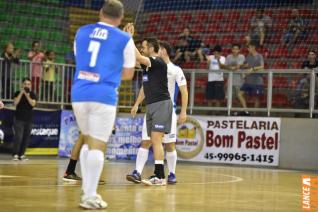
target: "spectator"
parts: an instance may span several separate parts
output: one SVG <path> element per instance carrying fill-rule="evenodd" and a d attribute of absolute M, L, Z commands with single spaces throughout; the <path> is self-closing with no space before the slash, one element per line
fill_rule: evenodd
<path fill-rule="evenodd" d="M 44 54 L 46 55 L 46 60 L 44 63 L 43 83 L 44 90 L 43 92 L 43 96 L 42 100 L 50 102 L 50 101 L 54 101 L 54 83 L 56 79 L 55 75 L 56 69 L 55 65 L 54 64 L 55 56 L 55 52 L 53 51 L 48 51 Z"/>
<path fill-rule="evenodd" d="M 40 82 L 42 75 L 42 63 L 45 57 L 45 56 L 40 50 L 40 48 L 41 46 L 39 41 L 34 41 L 32 44 L 32 48 L 29 52 L 28 54 L 28 58 L 32 63 L 32 89 L 36 91 L 36 93 L 39 93 L 40 83 Z"/>
<path fill-rule="evenodd" d="M 292 12 L 291 19 L 289 22 L 288 27 L 283 38 L 283 43 L 287 45 L 293 44 L 297 42 L 297 40 L 302 39 L 305 35 L 305 24 L 304 20 L 300 15 L 298 9 L 293 9 Z"/>
<path fill-rule="evenodd" d="M 256 14 L 256 15 L 252 17 L 250 25 L 250 34 L 246 39 L 248 43 L 251 41 L 257 41 L 261 47 L 262 45 L 263 47 L 266 34 L 272 26 L 272 21 L 270 17 L 264 14 L 264 9 L 257 9 Z"/>
<path fill-rule="evenodd" d="M 226 57 L 226 60 L 225 65 L 221 64 L 222 63 L 219 64 L 222 69 L 225 69 L 230 70 L 235 72 L 237 72 L 233 74 L 233 90 L 240 103 L 243 108 L 247 108 L 247 105 L 244 96 L 244 92 L 240 90 L 242 86 L 244 81 L 242 74 L 236 73 L 241 71 L 245 61 L 245 56 L 242 54 L 240 54 L 240 50 L 241 46 L 238 44 L 233 44 L 232 47 L 232 53 Z M 248 115 L 246 111 L 243 115 Z"/>
<path fill-rule="evenodd" d="M 19 58 L 21 55 L 21 51 L 22 50 L 18 49 L 15 51 L 14 52 L 14 47 L 12 43 L 7 43 L 4 47 L 4 51 L 1 55 L 1 56 L 3 59 L 1 67 L 2 81 L 2 98 L 5 99 L 11 99 L 11 91 L 12 82 L 11 84 L 12 76 L 12 64 L 18 64 L 19 62 Z"/>
<path fill-rule="evenodd" d="M 216 45 L 212 50 L 213 54 L 207 57 L 207 61 L 209 71 L 208 78 L 208 83 L 206 89 L 206 97 L 208 101 L 209 106 L 211 106 L 215 103 L 216 108 L 221 106 L 221 101 L 225 98 L 223 73 L 219 71 L 221 70 L 219 63 L 220 64 L 225 64 L 225 57 L 220 55 L 222 54 L 221 53 L 222 49 L 220 45 Z"/>
<path fill-rule="evenodd" d="M 190 62 L 192 57 L 193 58 L 197 56 L 202 63 L 205 59 L 204 54 L 204 44 L 199 40 L 194 39 L 194 38 L 191 34 L 190 30 L 187 26 L 179 36 L 179 43 L 176 49 L 177 49 L 176 54 L 173 62 L 177 62 L 183 55 L 183 59 L 187 62 Z"/>
<path fill-rule="evenodd" d="M 310 50 L 308 54 L 308 60 L 304 61 L 302 65 L 302 69 L 311 69 L 318 68 L 318 61 L 316 57 L 316 54 L 314 50 Z"/>
<path fill-rule="evenodd" d="M 67 66 L 66 66 L 64 70 L 65 70 L 64 75 L 64 97 L 66 102 L 70 102 L 71 96 L 71 90 L 72 80 L 75 73 L 75 66 L 74 68 L 75 62 L 75 57 L 74 52 L 73 50 L 67 53 L 66 52 L 64 59 L 65 59 L 65 63 L 69 65 Z"/>
<path fill-rule="evenodd" d="M 4 104 L 1 100 L 0 102 L 0 109 L 3 109 L 4 108 Z"/>
<path fill-rule="evenodd" d="M 31 133 L 33 117 L 33 108 L 36 104 L 36 94 L 31 91 L 31 80 L 28 78 L 24 78 L 23 81 L 22 90 L 15 93 L 14 98 L 14 104 L 16 107 L 14 118 L 14 133 L 13 160 L 17 161 L 18 160 L 28 160 L 25 156 L 25 151 L 28 144 L 29 138 Z"/>
<path fill-rule="evenodd" d="M 246 94 L 250 96 L 254 96 L 255 97 L 255 101 L 254 107 L 259 109 L 260 105 L 260 98 L 264 93 L 264 88 L 262 74 L 254 73 L 251 72 L 255 72 L 260 71 L 264 69 L 264 61 L 263 56 L 256 51 L 256 45 L 258 45 L 254 42 L 252 42 L 248 45 L 248 49 L 249 53 L 246 58 L 246 63 L 242 66 L 250 71 L 250 73 L 246 75 L 245 79 L 245 83 L 243 85 L 241 89 L 244 93 L 244 95 Z"/>
<path fill-rule="evenodd" d="M 294 96 L 292 102 L 295 108 L 300 109 L 305 109 L 309 107 L 310 81 L 310 74 L 306 74 L 302 76 L 302 77 L 299 81 L 296 87 L 295 95 Z M 295 116 L 298 117 L 298 115 Z"/>

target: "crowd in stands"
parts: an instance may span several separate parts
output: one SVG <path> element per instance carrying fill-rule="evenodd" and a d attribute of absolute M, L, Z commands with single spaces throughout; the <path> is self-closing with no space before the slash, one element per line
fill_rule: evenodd
<path fill-rule="evenodd" d="M 30 77 L 32 84 L 32 89 L 35 93 L 40 94 L 40 100 L 48 102 L 53 102 L 57 99 L 56 96 L 56 87 L 57 75 L 60 74 L 55 63 L 55 52 L 51 50 L 42 51 L 40 41 L 33 41 L 31 47 L 31 48 L 27 55 L 28 60 L 31 62 L 30 71 Z M 10 42 L 4 45 L 3 52 L 1 55 L 2 61 L 0 62 L 1 66 L 1 92 L 2 99 L 12 99 L 13 95 L 12 83 L 14 78 L 14 71 L 13 66 L 17 66 L 20 64 L 20 60 L 22 52 L 21 49 L 15 49 L 13 43 Z M 73 67 L 65 67 L 65 88 L 68 88 L 68 94 L 70 90 L 70 85 L 74 69 Z M 75 64 L 73 52 L 72 52 L 65 55 L 65 64 Z M 25 69 L 24 75 L 19 78 L 29 76 L 29 69 Z"/>

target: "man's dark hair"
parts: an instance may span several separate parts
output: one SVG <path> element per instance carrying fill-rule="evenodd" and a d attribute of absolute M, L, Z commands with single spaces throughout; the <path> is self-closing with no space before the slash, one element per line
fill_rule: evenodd
<path fill-rule="evenodd" d="M 316 53 L 314 49 L 310 49 L 308 52 L 308 55 L 311 53 L 317 54 Z"/>
<path fill-rule="evenodd" d="M 172 57 L 174 53 L 174 49 L 173 48 L 168 42 L 164 41 L 160 41 L 159 44 L 159 46 L 165 49 L 167 53 L 170 58 Z"/>
<path fill-rule="evenodd" d="M 124 9 L 123 5 L 120 1 L 116 0 L 106 0 L 104 3 L 102 8 L 101 9 L 103 15 L 107 17 L 115 19 L 120 18 L 122 17 L 124 13 Z"/>
<path fill-rule="evenodd" d="M 248 46 L 252 46 L 256 48 L 258 47 L 258 43 L 256 41 L 252 40 L 248 45 Z"/>
<path fill-rule="evenodd" d="M 35 44 L 39 44 L 41 42 L 37 40 L 32 42 L 32 47 L 36 46 L 35 45 Z"/>
<path fill-rule="evenodd" d="M 55 52 L 52 50 L 47 50 L 45 53 L 45 54 L 47 57 L 51 54 L 50 53 L 54 52 L 53 53 Z"/>
<path fill-rule="evenodd" d="M 215 45 L 212 51 L 213 52 L 221 52 L 222 51 L 222 47 L 221 46 L 217 44 L 218 45 Z"/>
<path fill-rule="evenodd" d="M 22 82 L 29 81 L 31 82 L 31 79 L 27 77 L 24 77 L 22 80 Z"/>
<path fill-rule="evenodd" d="M 238 47 L 240 50 L 241 46 L 241 45 L 237 43 L 233 43 L 232 45 L 232 49 L 234 47 Z"/>
<path fill-rule="evenodd" d="M 143 41 L 147 41 L 148 48 L 149 47 L 153 47 L 156 54 L 157 52 L 158 54 L 159 48 L 159 44 L 157 39 L 155 38 L 147 38 L 143 39 Z"/>

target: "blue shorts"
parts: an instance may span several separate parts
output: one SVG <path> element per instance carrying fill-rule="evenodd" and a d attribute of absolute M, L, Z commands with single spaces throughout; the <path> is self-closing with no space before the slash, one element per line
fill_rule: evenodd
<path fill-rule="evenodd" d="M 264 94 L 264 86 L 262 85 L 245 84 L 244 84 L 243 85 L 241 88 L 241 92 L 242 91 L 248 95 L 253 96 L 253 95 L 256 96 L 260 96 Z"/>

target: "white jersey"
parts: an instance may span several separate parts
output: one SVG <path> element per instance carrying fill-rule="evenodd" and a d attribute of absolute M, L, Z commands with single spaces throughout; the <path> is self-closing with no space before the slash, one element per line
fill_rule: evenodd
<path fill-rule="evenodd" d="M 209 82 L 214 81 L 224 81 L 223 74 L 224 73 L 220 72 L 220 67 L 218 61 L 213 54 L 207 57 L 210 59 L 209 69 L 208 80 Z M 226 59 L 224 58 L 226 57 L 222 56 L 220 58 L 220 62 L 221 64 L 225 64 Z"/>
<path fill-rule="evenodd" d="M 174 104 L 174 108 L 176 107 L 176 102 L 179 89 L 180 85 L 181 86 L 187 85 L 187 82 L 183 72 L 181 68 L 171 62 L 167 64 L 168 84 L 168 88 L 171 99 Z M 177 125 L 177 116 L 174 109 L 172 114 L 172 119 L 171 130 L 170 134 L 165 134 L 163 139 L 163 143 L 165 143 L 176 142 L 176 138 L 177 132 L 176 133 Z M 142 140 L 150 140 L 150 138 L 147 133 L 146 118 L 144 115 L 144 119 L 142 133 Z"/>
<path fill-rule="evenodd" d="M 174 107 L 176 107 L 176 102 L 179 89 L 180 86 L 188 85 L 186 79 L 182 70 L 179 66 L 177 66 L 171 62 L 167 64 L 168 84 L 168 89 L 171 99 L 174 104 Z"/>

